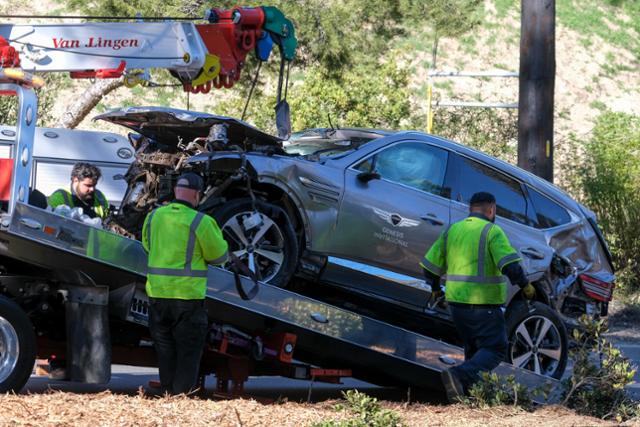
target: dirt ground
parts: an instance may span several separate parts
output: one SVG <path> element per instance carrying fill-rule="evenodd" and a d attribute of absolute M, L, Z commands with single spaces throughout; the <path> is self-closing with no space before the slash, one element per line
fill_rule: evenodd
<path fill-rule="evenodd" d="M 159 426 L 164 425 L 215 426 L 288 426 L 295 427 L 308 426 L 320 421 L 346 419 L 346 414 L 335 410 L 336 401 L 311 404 L 290 403 L 262 404 L 255 401 L 242 399 L 223 401 L 204 400 L 184 397 L 172 397 L 152 398 L 141 395 L 135 396 L 118 395 L 108 392 L 92 395 L 55 392 L 45 394 L 23 395 L 0 395 L 0 425 L 25 426 Z M 617 424 L 588 417 L 579 416 L 564 408 L 555 406 L 543 407 L 531 413 L 509 407 L 502 407 L 483 410 L 466 408 L 460 405 L 442 406 L 421 404 L 407 405 L 400 403 L 384 403 L 384 408 L 396 410 L 406 426 L 523 426 L 596 426 Z"/>

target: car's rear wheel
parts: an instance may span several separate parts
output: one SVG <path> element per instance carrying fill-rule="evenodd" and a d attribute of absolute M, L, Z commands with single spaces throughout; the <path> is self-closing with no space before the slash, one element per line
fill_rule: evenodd
<path fill-rule="evenodd" d="M 233 253 L 262 281 L 282 288 L 287 286 L 295 270 L 298 260 L 298 248 L 296 234 L 289 218 L 285 211 L 278 206 L 268 202 L 258 201 L 253 205 L 251 199 L 245 198 L 230 201 L 226 203 L 212 213 L 223 233 L 225 239 L 229 245 L 229 251 Z"/>
<path fill-rule="evenodd" d="M 533 302 L 527 303 L 519 301 L 512 305 L 507 312 L 506 324 L 509 341 L 507 356 L 509 362 L 518 367 L 530 370 L 539 374 L 556 378 L 560 378 L 564 372 L 568 358 L 568 342 L 566 329 L 560 317 L 548 306 L 539 302 Z"/>
<path fill-rule="evenodd" d="M 0 393 L 11 391 L 18 392 L 26 383 L 33 369 L 36 355 L 36 339 L 31 321 L 22 309 L 14 302 L 0 295 Z"/>

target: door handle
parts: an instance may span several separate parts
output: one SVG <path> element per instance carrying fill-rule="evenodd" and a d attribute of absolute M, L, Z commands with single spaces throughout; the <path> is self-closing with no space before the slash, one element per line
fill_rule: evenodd
<path fill-rule="evenodd" d="M 19 220 L 20 224 L 32 229 L 39 230 L 42 228 L 42 225 L 38 222 L 32 219 L 28 218 L 23 218 Z"/>
<path fill-rule="evenodd" d="M 429 213 L 420 217 L 423 220 L 428 221 L 436 225 L 444 225 L 444 221 L 440 220 L 436 215 L 432 213 Z"/>
<path fill-rule="evenodd" d="M 545 257 L 543 253 L 533 248 L 525 248 L 520 250 L 520 252 L 530 258 L 535 259 L 544 259 Z"/>

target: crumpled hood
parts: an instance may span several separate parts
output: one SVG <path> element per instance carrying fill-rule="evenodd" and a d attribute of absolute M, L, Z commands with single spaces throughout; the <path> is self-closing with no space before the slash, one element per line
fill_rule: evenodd
<path fill-rule="evenodd" d="M 126 127 L 159 143 L 172 146 L 176 145 L 180 140 L 187 143 L 198 137 L 206 137 L 212 125 L 223 123 L 228 124 L 227 136 L 232 144 L 240 144 L 247 140 L 258 145 L 264 145 L 281 146 L 282 140 L 276 136 L 270 135 L 240 120 L 228 117 L 165 107 L 128 107 L 110 111 L 92 118 L 95 120 L 102 120 Z"/>

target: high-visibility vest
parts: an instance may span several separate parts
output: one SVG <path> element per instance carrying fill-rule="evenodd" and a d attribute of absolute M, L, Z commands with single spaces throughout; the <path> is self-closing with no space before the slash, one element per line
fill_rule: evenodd
<path fill-rule="evenodd" d="M 61 205 L 66 205 L 72 208 L 75 206 L 71 192 L 65 189 L 59 189 L 50 195 L 47 201 L 49 206 L 54 207 Z M 104 219 L 107 217 L 109 205 L 107 200 L 103 193 L 96 189 L 93 194 L 93 209 L 97 217 Z"/>
<path fill-rule="evenodd" d="M 156 209 L 147 215 L 143 226 L 142 235 L 143 246 L 148 253 L 148 263 L 146 289 L 148 296 L 156 298 L 168 298 L 189 300 L 204 299 L 206 293 L 207 271 L 207 264 L 219 265 L 226 262 L 228 246 L 215 220 L 211 217 L 179 202 L 173 202 L 165 206 Z"/>
<path fill-rule="evenodd" d="M 510 244 L 506 234 L 499 226 L 481 218 L 471 216 L 453 224 L 442 233 L 426 254 L 420 265 L 424 268 L 441 277 L 446 281 L 445 297 L 447 301 L 468 304 L 505 304 L 507 296 L 507 279 L 502 273 L 502 268 L 511 263 L 521 261 L 520 257 L 516 251 Z"/>

